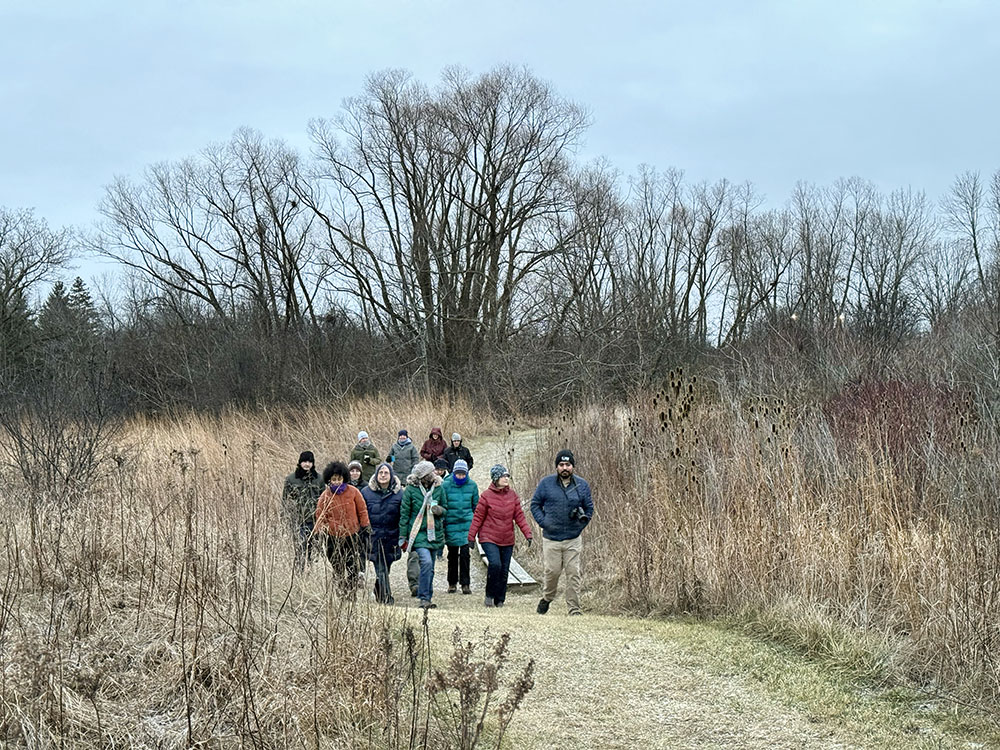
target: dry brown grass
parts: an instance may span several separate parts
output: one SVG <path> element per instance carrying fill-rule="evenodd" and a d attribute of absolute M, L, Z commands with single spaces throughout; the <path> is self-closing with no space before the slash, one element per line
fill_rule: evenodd
<path fill-rule="evenodd" d="M 733 618 L 752 629 L 866 673 L 874 681 L 903 679 L 991 712 L 1000 701 L 1000 535 L 996 470 L 1000 447 L 988 426 L 962 422 L 958 440 L 942 446 L 927 437 L 916 462 L 900 461 L 865 446 L 848 452 L 835 442 L 818 410 L 792 410 L 777 398 L 724 399 L 678 377 L 675 391 L 639 397 L 627 410 L 593 409 L 560 415 L 550 434 L 550 450 L 567 443 L 576 448 L 581 474 L 593 482 L 599 518 L 589 533 L 589 579 L 611 610 L 645 613 L 692 613 Z"/>
<path fill-rule="evenodd" d="M 430 719 L 424 682 L 429 654 L 420 629 L 354 598 L 340 599 L 324 565 L 314 565 L 305 576 L 293 575 L 291 546 L 278 512 L 281 483 L 303 448 L 313 449 L 319 461 L 346 457 L 358 429 L 366 428 L 383 451 L 400 425 L 407 425 L 415 440 L 434 423 L 472 435 L 493 427 L 489 417 L 466 405 L 422 404 L 403 415 L 376 399 L 324 411 L 321 406 L 303 410 L 132 420 L 120 451 L 106 462 L 98 482 L 57 497 L 42 496 L 16 484 L 13 472 L 7 472 L 0 507 L 5 554 L 0 567 L 0 739 L 5 747 L 416 747 L 440 737 L 440 727 Z"/>

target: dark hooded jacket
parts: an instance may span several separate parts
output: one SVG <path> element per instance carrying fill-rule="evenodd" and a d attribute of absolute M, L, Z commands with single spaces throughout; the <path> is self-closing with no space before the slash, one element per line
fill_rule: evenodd
<path fill-rule="evenodd" d="M 397 475 L 393 472 L 391 464 L 383 463 L 375 468 L 375 474 L 361 493 L 367 507 L 372 530 L 372 548 L 368 558 L 375 562 L 379 547 L 383 548 L 382 553 L 388 561 L 400 558 L 400 551 L 398 546 L 400 519 L 400 509 L 402 497 L 402 485 Z M 378 471 L 383 465 L 388 467 L 391 475 L 388 488 L 384 489 L 379 486 L 376 479 Z"/>
<path fill-rule="evenodd" d="M 423 444 L 420 451 L 420 455 L 422 459 L 433 463 L 442 457 L 448 445 L 444 440 L 442 436 L 442 431 L 440 427 L 433 427 L 429 438 Z M 433 437 L 437 433 L 437 440 Z"/>

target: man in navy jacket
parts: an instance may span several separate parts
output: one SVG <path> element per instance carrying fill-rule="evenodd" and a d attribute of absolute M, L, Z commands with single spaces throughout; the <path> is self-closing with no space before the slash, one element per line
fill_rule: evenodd
<path fill-rule="evenodd" d="M 580 576 L 580 564 L 582 545 L 581 533 L 593 516 L 594 511 L 590 487 L 585 480 L 575 475 L 575 459 L 572 451 L 565 449 L 557 454 L 555 462 L 556 473 L 545 477 L 539 482 L 531 501 L 531 513 L 543 531 L 543 594 L 536 611 L 540 614 L 545 614 L 556 595 L 560 575 L 566 571 L 566 599 L 570 615 L 582 615 L 579 602 Z"/>

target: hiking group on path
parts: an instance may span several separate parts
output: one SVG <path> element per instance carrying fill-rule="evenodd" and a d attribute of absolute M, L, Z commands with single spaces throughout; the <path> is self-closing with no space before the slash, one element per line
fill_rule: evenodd
<path fill-rule="evenodd" d="M 488 563 L 484 602 L 486 607 L 502 607 L 506 599 L 507 581 L 517 525 L 530 547 L 533 535 L 507 468 L 499 463 L 490 469 L 490 483 L 482 492 L 468 474 L 474 462 L 459 433 L 453 433 L 450 445 L 443 440 L 441 427 L 434 427 L 419 452 L 403 428 L 383 461 L 366 431 L 360 431 L 349 462 L 331 461 L 319 476 L 312 451 L 301 452 L 295 471 L 285 479 L 282 507 L 295 538 L 295 568 L 301 571 L 310 560 L 315 544 L 321 539 L 342 591 L 354 590 L 369 561 L 375 565 L 375 601 L 390 605 L 394 602 L 388 575 L 393 563 L 407 553 L 407 576 L 411 595 L 417 597 L 421 608 L 437 608 L 432 600 L 435 561 L 448 549 L 448 593 L 471 594 L 470 546 L 478 539 Z M 565 592 L 569 615 L 580 615 L 582 532 L 595 513 L 588 482 L 575 474 L 575 456 L 566 448 L 555 456 L 555 473 L 540 480 L 530 502 L 531 514 L 543 531 L 543 591 L 535 611 L 544 615 L 557 594 L 559 580 L 565 573 Z"/>

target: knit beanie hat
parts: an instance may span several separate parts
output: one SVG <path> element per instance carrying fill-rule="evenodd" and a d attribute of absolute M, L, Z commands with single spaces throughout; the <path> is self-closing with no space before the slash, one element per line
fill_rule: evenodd
<path fill-rule="evenodd" d="M 464 459 L 460 459 L 455 461 L 452 471 L 454 473 L 463 472 L 468 474 L 469 468 L 467 463 Z"/>
<path fill-rule="evenodd" d="M 495 464 L 490 470 L 491 481 L 496 484 L 498 480 L 504 476 L 510 476 L 510 473 L 506 467 L 501 464 Z"/>
<path fill-rule="evenodd" d="M 434 469 L 443 469 L 448 470 L 448 462 L 442 458 L 438 458 L 434 463 Z"/>
<path fill-rule="evenodd" d="M 455 432 L 454 432 L 451 437 L 452 442 L 456 441 L 460 442 L 462 441 L 462 437 L 459 433 Z"/>
<path fill-rule="evenodd" d="M 358 433 L 357 437 L 357 441 L 360 442 L 365 439 L 368 439 L 369 437 L 368 433 L 363 430 Z"/>
<path fill-rule="evenodd" d="M 398 432 L 398 436 L 407 436 L 408 438 L 408 433 L 406 429 L 404 428 L 405 429 L 400 429 Z"/>
<path fill-rule="evenodd" d="M 314 455 L 312 451 L 303 451 L 300 455 L 298 460 L 297 465 L 301 465 L 302 462 L 307 461 L 311 462 L 315 465 L 315 459 Z"/>
<path fill-rule="evenodd" d="M 555 466 L 566 461 L 575 467 L 575 458 L 573 452 L 568 449 L 563 449 L 556 455 L 555 462 Z"/>
<path fill-rule="evenodd" d="M 412 474 L 419 480 L 434 474 L 434 464 L 429 461 L 424 460 L 417 463 L 412 470 Z"/>
<path fill-rule="evenodd" d="M 356 468 L 360 471 L 364 471 L 362 465 L 359 460 L 352 460 L 347 467 L 349 473 L 352 468 Z"/>

